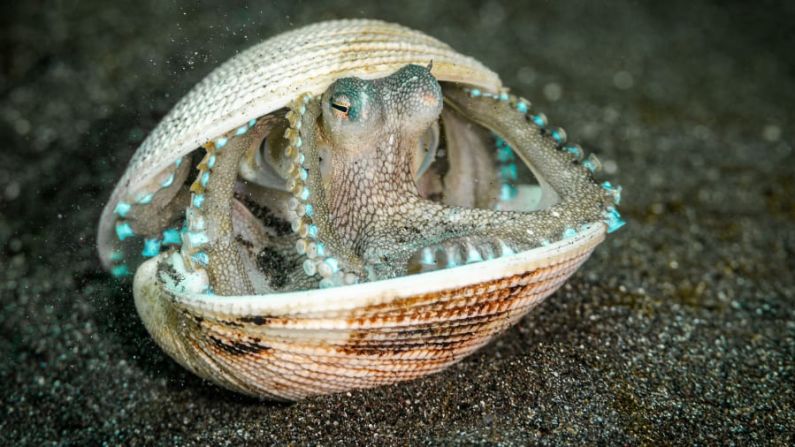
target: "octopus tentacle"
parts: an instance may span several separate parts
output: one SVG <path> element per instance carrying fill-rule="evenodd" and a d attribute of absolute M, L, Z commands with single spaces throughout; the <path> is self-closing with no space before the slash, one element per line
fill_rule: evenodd
<path fill-rule="evenodd" d="M 608 226 L 608 233 L 623 227 L 624 222 L 615 208 L 620 202 L 622 188 L 607 182 L 598 185 L 592 175 L 601 169 L 601 164 L 593 153 L 584 159 L 583 149 L 578 145 L 567 143 L 566 132 L 561 128 L 549 126 L 543 113 L 531 114 L 529 101 L 505 93 L 493 94 L 482 93 L 475 89 L 450 88 L 446 92 L 446 100 L 451 107 L 464 111 L 469 118 L 503 137 L 536 176 L 547 194 L 557 196 L 557 206 L 572 216 L 579 214 L 581 219 L 586 218 L 596 221 L 603 220 Z M 526 121 L 530 126 L 521 124 Z"/>
<path fill-rule="evenodd" d="M 136 193 L 130 195 L 124 200 L 119 201 L 114 208 L 116 241 L 110 255 L 111 271 L 117 277 L 128 276 L 130 272 L 127 266 L 129 242 L 124 242 L 136 236 L 143 237 L 143 243 L 137 254 L 145 258 L 156 256 L 163 246 L 180 245 L 179 230 L 175 227 L 181 219 L 181 214 L 188 199 L 187 189 L 184 184 L 189 172 L 189 165 L 179 158 L 173 165 L 154 177 L 152 181 L 138 189 Z"/>
<path fill-rule="evenodd" d="M 319 287 L 327 287 L 358 283 L 363 278 L 361 262 L 341 244 L 334 243 L 332 238 L 321 237 L 321 234 L 329 234 L 333 232 L 329 218 L 329 209 L 325 191 L 320 176 L 320 158 L 317 154 L 317 143 L 312 125 L 320 114 L 318 99 L 307 94 L 301 96 L 293 104 L 287 116 L 290 126 L 285 135 L 289 143 L 286 156 L 292 161 L 288 173 L 288 188 L 294 196 L 289 206 L 294 210 L 292 226 L 299 238 L 296 243 L 296 252 L 305 257 L 302 267 L 307 276 L 319 278 Z"/>
<path fill-rule="evenodd" d="M 233 223 L 236 202 L 234 197 L 240 161 L 246 152 L 259 144 L 271 125 L 268 119 L 253 120 L 237 129 L 208 143 L 204 147 L 207 153 L 198 166 L 198 174 L 191 188 L 192 194 L 189 207 L 186 212 L 186 230 L 183 234 L 182 260 L 188 272 L 199 275 L 199 286 L 212 287 L 208 291 L 221 295 L 243 295 L 255 293 L 252 282 L 235 238 L 236 233 Z M 200 275 L 207 274 L 206 280 Z"/>

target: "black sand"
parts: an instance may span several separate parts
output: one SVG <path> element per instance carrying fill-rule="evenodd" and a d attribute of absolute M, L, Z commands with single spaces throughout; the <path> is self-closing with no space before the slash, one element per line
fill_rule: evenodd
<path fill-rule="evenodd" d="M 305 2 L 206 2 L 202 3 L 61 1 L 6 4 L 0 18 L 0 237 L 0 437 L 5 445 L 295 444 L 694 444 L 783 445 L 795 442 L 795 278 L 795 155 L 792 148 L 795 95 L 795 9 L 790 2 L 535 2 L 519 7 L 506 2 L 437 4 L 423 1 L 395 2 L 395 6 L 368 6 L 355 1 L 312 4 Z M 367 16 L 393 20 L 429 32 L 499 71 L 506 82 L 607 164 L 607 177 L 626 188 L 622 211 L 630 224 L 610 238 L 568 284 L 494 343 L 450 370 L 412 383 L 285 404 L 261 403 L 208 385 L 177 366 L 153 344 L 135 314 L 129 285 L 119 285 L 100 270 L 93 243 L 99 211 L 135 148 L 178 98 L 222 60 L 272 34 L 321 19 Z"/>

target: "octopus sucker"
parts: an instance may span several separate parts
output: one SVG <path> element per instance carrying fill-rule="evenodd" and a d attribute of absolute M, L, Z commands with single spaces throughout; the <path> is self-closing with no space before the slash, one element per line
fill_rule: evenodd
<path fill-rule="evenodd" d="M 560 286 L 606 235 L 625 224 L 617 210 L 622 190 L 608 181 L 597 182 L 598 159 L 586 153 L 525 99 L 511 94 L 488 68 L 424 34 L 382 21 L 332 21 L 284 34 L 232 59 L 185 97 L 139 149 L 102 215 L 98 244 L 102 261 L 116 277 L 136 273 L 133 286 L 137 309 L 149 331 L 166 352 L 195 373 L 234 390 L 263 397 L 288 399 L 406 380 L 443 369 L 484 344 Z M 316 55 L 280 74 L 274 58 L 299 39 L 291 52 L 305 50 Z M 250 82 L 255 73 L 275 86 L 265 91 Z M 292 95 L 276 86 L 292 82 Z M 204 135 L 192 152 L 186 145 Z M 243 76 L 238 84 L 229 84 L 233 76 Z M 266 54 L 274 67 L 262 66 Z"/>

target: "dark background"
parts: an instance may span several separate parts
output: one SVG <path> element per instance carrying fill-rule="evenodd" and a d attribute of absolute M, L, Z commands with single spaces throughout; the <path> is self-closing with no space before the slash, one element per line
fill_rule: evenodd
<path fill-rule="evenodd" d="M 452 2 L 403 1 L 371 6 L 358 1 L 280 2 L 63 1 L 4 2 L 0 27 L 0 432 L 4 444 L 115 444 L 368 443 L 555 444 L 577 442 L 616 444 L 782 444 L 793 443 L 795 344 L 795 222 L 793 128 L 795 97 L 795 2 L 659 2 Z M 406 384 L 285 404 L 262 403 L 208 385 L 179 367 L 152 343 L 135 313 L 129 284 L 116 284 L 99 267 L 94 246 L 99 211 L 134 150 L 172 105 L 218 63 L 269 36 L 313 21 L 344 17 L 379 17 L 420 29 L 483 61 L 589 151 L 595 151 L 607 166 L 605 177 L 626 188 L 622 211 L 629 223 L 605 243 L 569 283 L 491 345 L 443 373 Z"/>

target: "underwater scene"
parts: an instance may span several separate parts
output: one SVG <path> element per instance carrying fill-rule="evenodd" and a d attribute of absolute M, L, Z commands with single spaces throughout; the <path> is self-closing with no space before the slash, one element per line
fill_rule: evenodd
<path fill-rule="evenodd" d="M 795 7 L 786 2 L 513 2 L 501 1 L 366 3 L 332 0 L 292 2 L 29 2 L 4 5 L 0 46 L 0 191 L 0 375 L 3 379 L 0 437 L 8 445 L 351 445 L 790 444 L 795 430 L 795 274 L 795 175 L 792 132 L 795 97 Z"/>

